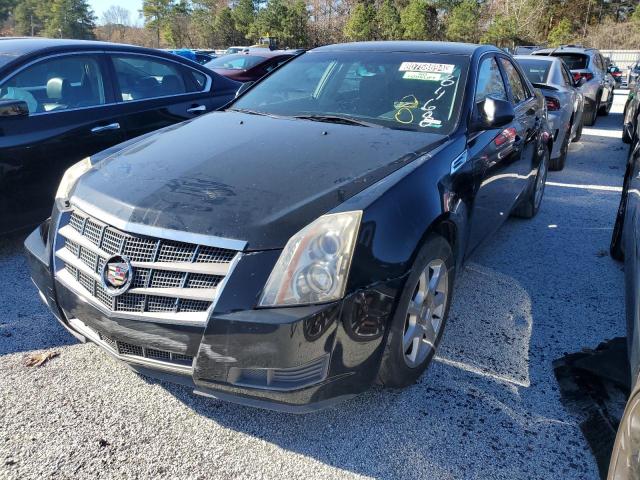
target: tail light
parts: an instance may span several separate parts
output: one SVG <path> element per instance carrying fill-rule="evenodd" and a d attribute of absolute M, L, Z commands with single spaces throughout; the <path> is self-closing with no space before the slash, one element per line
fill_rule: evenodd
<path fill-rule="evenodd" d="M 575 82 L 578 82 L 581 78 L 585 78 L 586 81 L 590 81 L 593 77 L 593 74 L 589 72 L 573 72 L 573 77 Z"/>
<path fill-rule="evenodd" d="M 550 111 L 556 111 L 560 110 L 560 103 L 556 98 L 550 97 L 545 97 L 546 101 L 547 110 Z"/>
<path fill-rule="evenodd" d="M 508 142 L 513 142 L 517 135 L 516 128 L 510 127 L 501 132 L 494 140 L 495 146 L 500 146 Z"/>

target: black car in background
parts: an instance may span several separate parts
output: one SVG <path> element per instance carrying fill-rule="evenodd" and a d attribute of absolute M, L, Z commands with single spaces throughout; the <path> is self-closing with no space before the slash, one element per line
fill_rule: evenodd
<path fill-rule="evenodd" d="M 444 330 L 456 275 L 467 258 L 512 214 L 530 219 L 540 209 L 553 141 L 546 124 L 545 98 L 532 86 L 512 57 L 495 47 L 442 42 L 368 42 L 319 47 L 292 60 L 246 90 L 228 108 L 153 134 L 71 167 L 61 182 L 52 217 L 25 241 L 34 281 L 56 318 L 80 340 L 91 340 L 138 371 L 191 386 L 196 393 L 256 406 L 298 412 L 317 409 L 358 394 L 375 382 L 394 388 L 412 385 L 431 362 Z"/>
<path fill-rule="evenodd" d="M 622 193 L 611 242 L 610 253 L 613 258 L 624 262 L 626 309 L 625 307 L 627 348 L 631 375 L 630 382 L 632 390 L 619 426 L 611 458 L 608 476 L 608 480 L 635 480 L 640 478 L 640 381 L 640 307 L 640 256 L 638 252 L 640 245 L 640 223 L 638 217 L 640 213 L 640 145 L 637 121 L 633 132 L 627 133 L 632 140 L 623 185 Z M 633 104 L 637 115 L 637 98 Z M 638 87 L 635 83 L 633 89 L 637 92 Z"/>
<path fill-rule="evenodd" d="M 56 188 L 65 170 L 81 159 L 132 138 L 219 108 L 233 99 L 239 84 L 174 54 L 151 49 L 99 42 L 26 38 L 22 39 L 0 39 L 0 234 L 39 223 L 50 214 Z"/>
<path fill-rule="evenodd" d="M 623 133 L 622 139 L 624 143 L 632 143 L 634 139 L 634 135 L 637 135 L 640 112 L 640 85 L 636 82 L 629 86 L 629 92 L 624 106 Z"/>

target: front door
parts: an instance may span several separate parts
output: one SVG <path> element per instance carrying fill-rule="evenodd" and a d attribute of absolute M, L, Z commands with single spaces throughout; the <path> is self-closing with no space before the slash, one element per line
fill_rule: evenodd
<path fill-rule="evenodd" d="M 65 170 L 70 166 L 85 157 L 99 152 L 124 140 L 123 131 L 120 127 L 121 120 L 108 105 L 114 101 L 109 88 L 103 54 L 81 53 L 46 58 L 19 71 L 0 85 L 0 98 L 24 100 L 29 108 L 29 115 L 4 118 L 0 125 L 0 233 L 32 225 L 45 219 L 51 212 L 56 189 Z"/>
<path fill-rule="evenodd" d="M 516 119 L 509 124 L 499 129 L 490 129 L 472 134 L 468 142 L 468 155 L 473 164 L 476 187 L 476 192 L 471 214 L 471 223 L 468 246 L 469 253 L 500 226 L 509 213 L 515 199 L 515 191 L 513 185 L 514 166 L 520 160 L 522 144 L 517 137 L 519 126 Z M 489 55 L 480 60 L 475 95 L 475 116 L 479 115 L 484 100 L 489 97 L 499 100 L 509 101 L 509 94 L 495 55 Z"/>

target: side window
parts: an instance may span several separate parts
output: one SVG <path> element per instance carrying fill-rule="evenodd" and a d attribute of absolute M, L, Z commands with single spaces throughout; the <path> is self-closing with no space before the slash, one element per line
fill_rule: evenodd
<path fill-rule="evenodd" d="M 504 83 L 497 63 L 494 57 L 483 59 L 478 72 L 478 78 L 476 87 L 475 98 L 476 103 L 483 101 L 486 97 L 490 96 L 496 99 L 504 100 L 508 100 Z"/>
<path fill-rule="evenodd" d="M 565 66 L 563 64 L 561 68 L 562 75 L 566 85 L 571 86 L 575 85 L 574 84 L 572 77 Z"/>
<path fill-rule="evenodd" d="M 282 58 L 278 59 L 268 66 L 265 68 L 266 72 L 270 72 L 284 63 L 289 60 L 289 57 L 284 57 L 286 58 Z"/>
<path fill-rule="evenodd" d="M 507 76 L 514 99 L 513 98 L 514 104 L 518 104 L 528 98 L 528 90 L 522 79 L 513 64 L 508 59 L 500 58 L 500 60 Z"/>
<path fill-rule="evenodd" d="M 44 60 L 26 68 L 10 78 L 0 86 L 0 99 L 24 100 L 27 104 L 31 113 L 38 113 L 59 111 L 105 104 L 105 89 L 101 70 L 96 57 L 83 55 L 70 55 L 65 57 L 57 57 Z"/>
<path fill-rule="evenodd" d="M 604 65 L 600 56 L 601 55 L 595 54 L 594 56 L 594 60 L 596 68 L 601 71 L 602 71 L 604 67 L 602 66 Z"/>
<path fill-rule="evenodd" d="M 188 71 L 188 75 L 191 75 L 192 79 L 195 86 L 195 91 L 201 92 L 206 88 L 207 82 L 207 76 L 204 74 L 195 70 L 189 69 Z M 189 88 L 186 89 L 189 90 Z"/>
<path fill-rule="evenodd" d="M 153 57 L 142 55 L 114 55 L 112 57 L 121 95 L 121 101 L 129 101 L 189 93 L 179 64 Z"/>

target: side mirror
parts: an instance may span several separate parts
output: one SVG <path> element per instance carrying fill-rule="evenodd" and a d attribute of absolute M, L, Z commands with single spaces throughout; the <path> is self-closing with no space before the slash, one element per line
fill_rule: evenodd
<path fill-rule="evenodd" d="M 240 96 L 242 94 L 252 86 L 255 82 L 253 81 L 249 81 L 244 83 L 243 83 L 236 93 L 236 97 Z"/>
<path fill-rule="evenodd" d="M 20 100 L 6 99 L 4 100 L 0 99 L 0 117 L 29 116 L 29 110 L 27 102 Z"/>
<path fill-rule="evenodd" d="M 487 97 L 486 99 L 478 103 L 476 107 L 476 118 L 472 123 L 472 131 L 486 130 L 498 128 L 502 127 L 512 122 L 515 117 L 515 112 L 511 103 L 508 101 Z"/>

